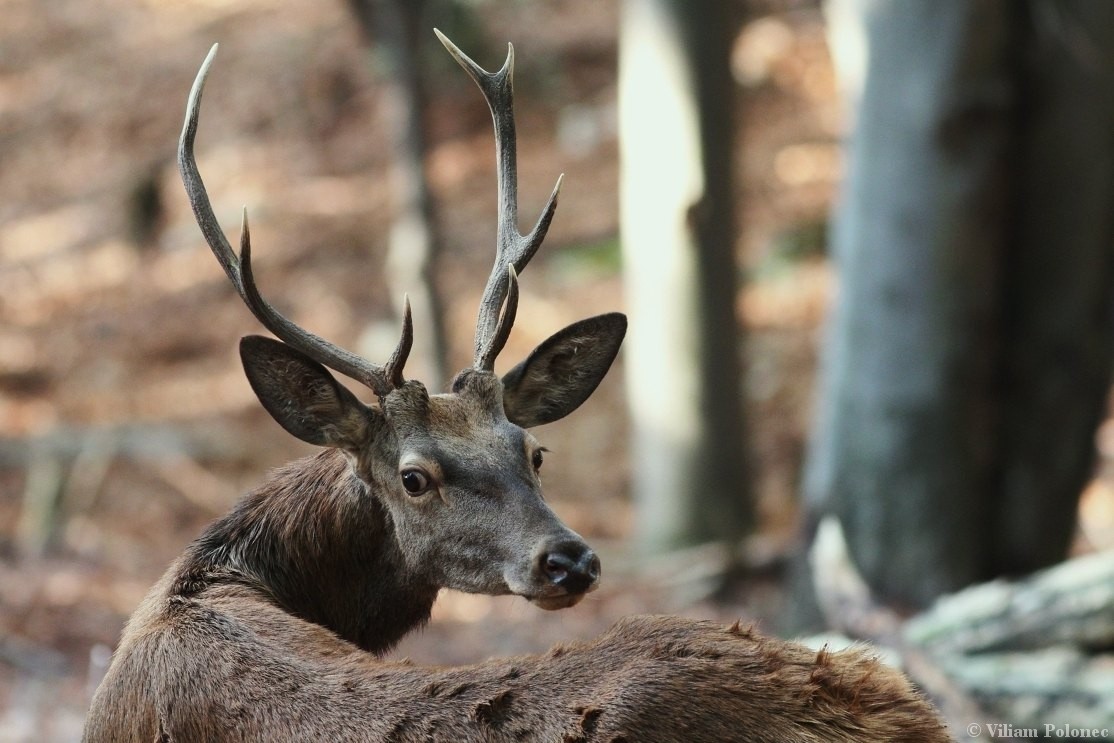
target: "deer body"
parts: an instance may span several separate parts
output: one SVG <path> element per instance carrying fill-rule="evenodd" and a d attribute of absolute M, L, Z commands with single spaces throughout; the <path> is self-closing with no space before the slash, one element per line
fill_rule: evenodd
<path fill-rule="evenodd" d="M 555 647 L 546 655 L 501 659 L 472 666 L 441 669 L 381 660 L 377 655 L 427 619 L 438 589 L 405 567 L 405 557 L 385 521 L 386 514 L 338 454 L 329 451 L 281 470 L 199 538 L 157 584 L 130 621 L 110 671 L 98 692 L 86 729 L 86 741 L 378 741 L 673 741 L 947 741 L 930 709 L 902 675 L 857 650 L 829 654 L 762 637 L 748 629 L 670 617 L 633 617 L 591 642 Z M 342 546 L 350 566 L 336 563 Z"/>
<path fill-rule="evenodd" d="M 543 502 L 538 472 L 545 449 L 526 429 L 564 417 L 585 401 L 610 367 L 626 329 L 625 318 L 615 313 L 582 320 L 557 332 L 501 378 L 492 369 L 511 329 L 517 304 L 517 275 L 540 244 L 555 206 L 556 191 L 530 235 L 517 234 L 510 56 L 500 73 L 487 73 L 442 39 L 489 99 L 497 132 L 501 213 L 496 262 L 480 305 L 474 366 L 459 373 L 447 393 L 434 395 L 402 374 L 413 333 L 408 309 L 398 347 L 382 368 L 293 325 L 264 300 L 253 283 L 246 219 L 237 257 L 216 223 L 192 153 L 202 86 L 213 56 L 206 60 L 191 93 L 178 157 L 183 179 L 201 229 L 218 260 L 253 313 L 281 340 L 249 336 L 239 346 L 248 380 L 265 408 L 288 432 L 326 451 L 282 468 L 203 533 L 170 568 L 131 618 L 86 719 L 87 743 L 243 741 L 488 741 L 748 741 L 761 742 L 900 741 L 927 743 L 949 740 L 932 710 L 901 674 L 856 651 L 829 654 L 759 636 L 747 629 L 668 617 L 628 618 L 594 641 L 553 648 L 549 653 L 444 669 L 381 660 L 381 655 L 428 618 L 439 589 L 522 596 L 545 610 L 572 607 L 599 584 L 600 564 L 594 552 Z M 368 406 L 333 378 L 326 366 L 365 383 L 378 399 Z"/>

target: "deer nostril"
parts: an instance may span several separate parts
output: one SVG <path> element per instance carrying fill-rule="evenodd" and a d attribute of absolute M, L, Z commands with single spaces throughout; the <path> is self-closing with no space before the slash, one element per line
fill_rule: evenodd
<path fill-rule="evenodd" d="M 569 578 L 569 573 L 576 568 L 576 563 L 566 555 L 559 553 L 552 553 L 545 555 L 543 561 L 543 572 L 550 581 L 556 584 L 560 585 Z"/>
<path fill-rule="evenodd" d="M 598 580 L 601 572 L 601 564 L 600 559 L 596 556 L 594 552 L 589 551 L 588 554 L 590 558 L 587 562 L 586 569 L 586 573 L 590 578 L 594 582 Z"/>

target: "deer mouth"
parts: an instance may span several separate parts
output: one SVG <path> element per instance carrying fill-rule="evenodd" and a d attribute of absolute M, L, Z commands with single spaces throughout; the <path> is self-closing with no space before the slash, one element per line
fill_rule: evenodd
<path fill-rule="evenodd" d="M 536 591 L 526 592 L 518 594 L 525 598 L 534 605 L 546 611 L 554 611 L 573 607 L 580 603 L 587 595 L 598 588 L 598 581 L 593 581 L 581 590 L 572 590 L 568 587 L 550 584 Z"/>
<path fill-rule="evenodd" d="M 543 596 L 529 597 L 528 600 L 536 606 L 544 610 L 550 611 L 554 611 L 573 607 L 581 601 L 587 593 L 579 593 L 577 594 L 567 594 L 555 596 Z"/>
<path fill-rule="evenodd" d="M 582 590 L 570 590 L 566 587 L 552 584 L 531 584 L 515 586 L 512 582 L 508 587 L 511 594 L 525 599 L 530 603 L 539 608 L 548 611 L 555 611 L 573 607 L 580 603 L 586 595 L 590 593 L 598 587 L 598 583 L 594 582 Z"/>

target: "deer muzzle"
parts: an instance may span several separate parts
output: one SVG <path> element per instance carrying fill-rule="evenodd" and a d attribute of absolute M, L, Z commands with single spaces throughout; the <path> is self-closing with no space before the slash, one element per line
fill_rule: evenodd
<path fill-rule="evenodd" d="M 541 608 L 549 610 L 565 608 L 575 605 L 588 593 L 598 587 L 601 571 L 600 559 L 583 541 L 567 539 L 546 544 L 539 550 L 535 560 L 535 577 L 541 588 L 537 595 L 529 597 L 531 601 Z"/>

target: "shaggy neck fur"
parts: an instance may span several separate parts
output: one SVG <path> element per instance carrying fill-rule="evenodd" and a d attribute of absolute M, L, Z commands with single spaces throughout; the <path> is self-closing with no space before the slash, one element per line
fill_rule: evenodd
<path fill-rule="evenodd" d="M 230 513 L 210 526 L 188 549 L 172 593 L 182 596 L 196 595 L 216 583 L 240 583 L 256 588 L 290 613 L 323 626 L 368 651 L 383 654 L 411 630 L 427 622 L 438 588 L 409 573 L 397 544 L 389 513 L 352 471 L 346 456 L 332 449 L 277 470 L 263 485 L 243 498 Z"/>

